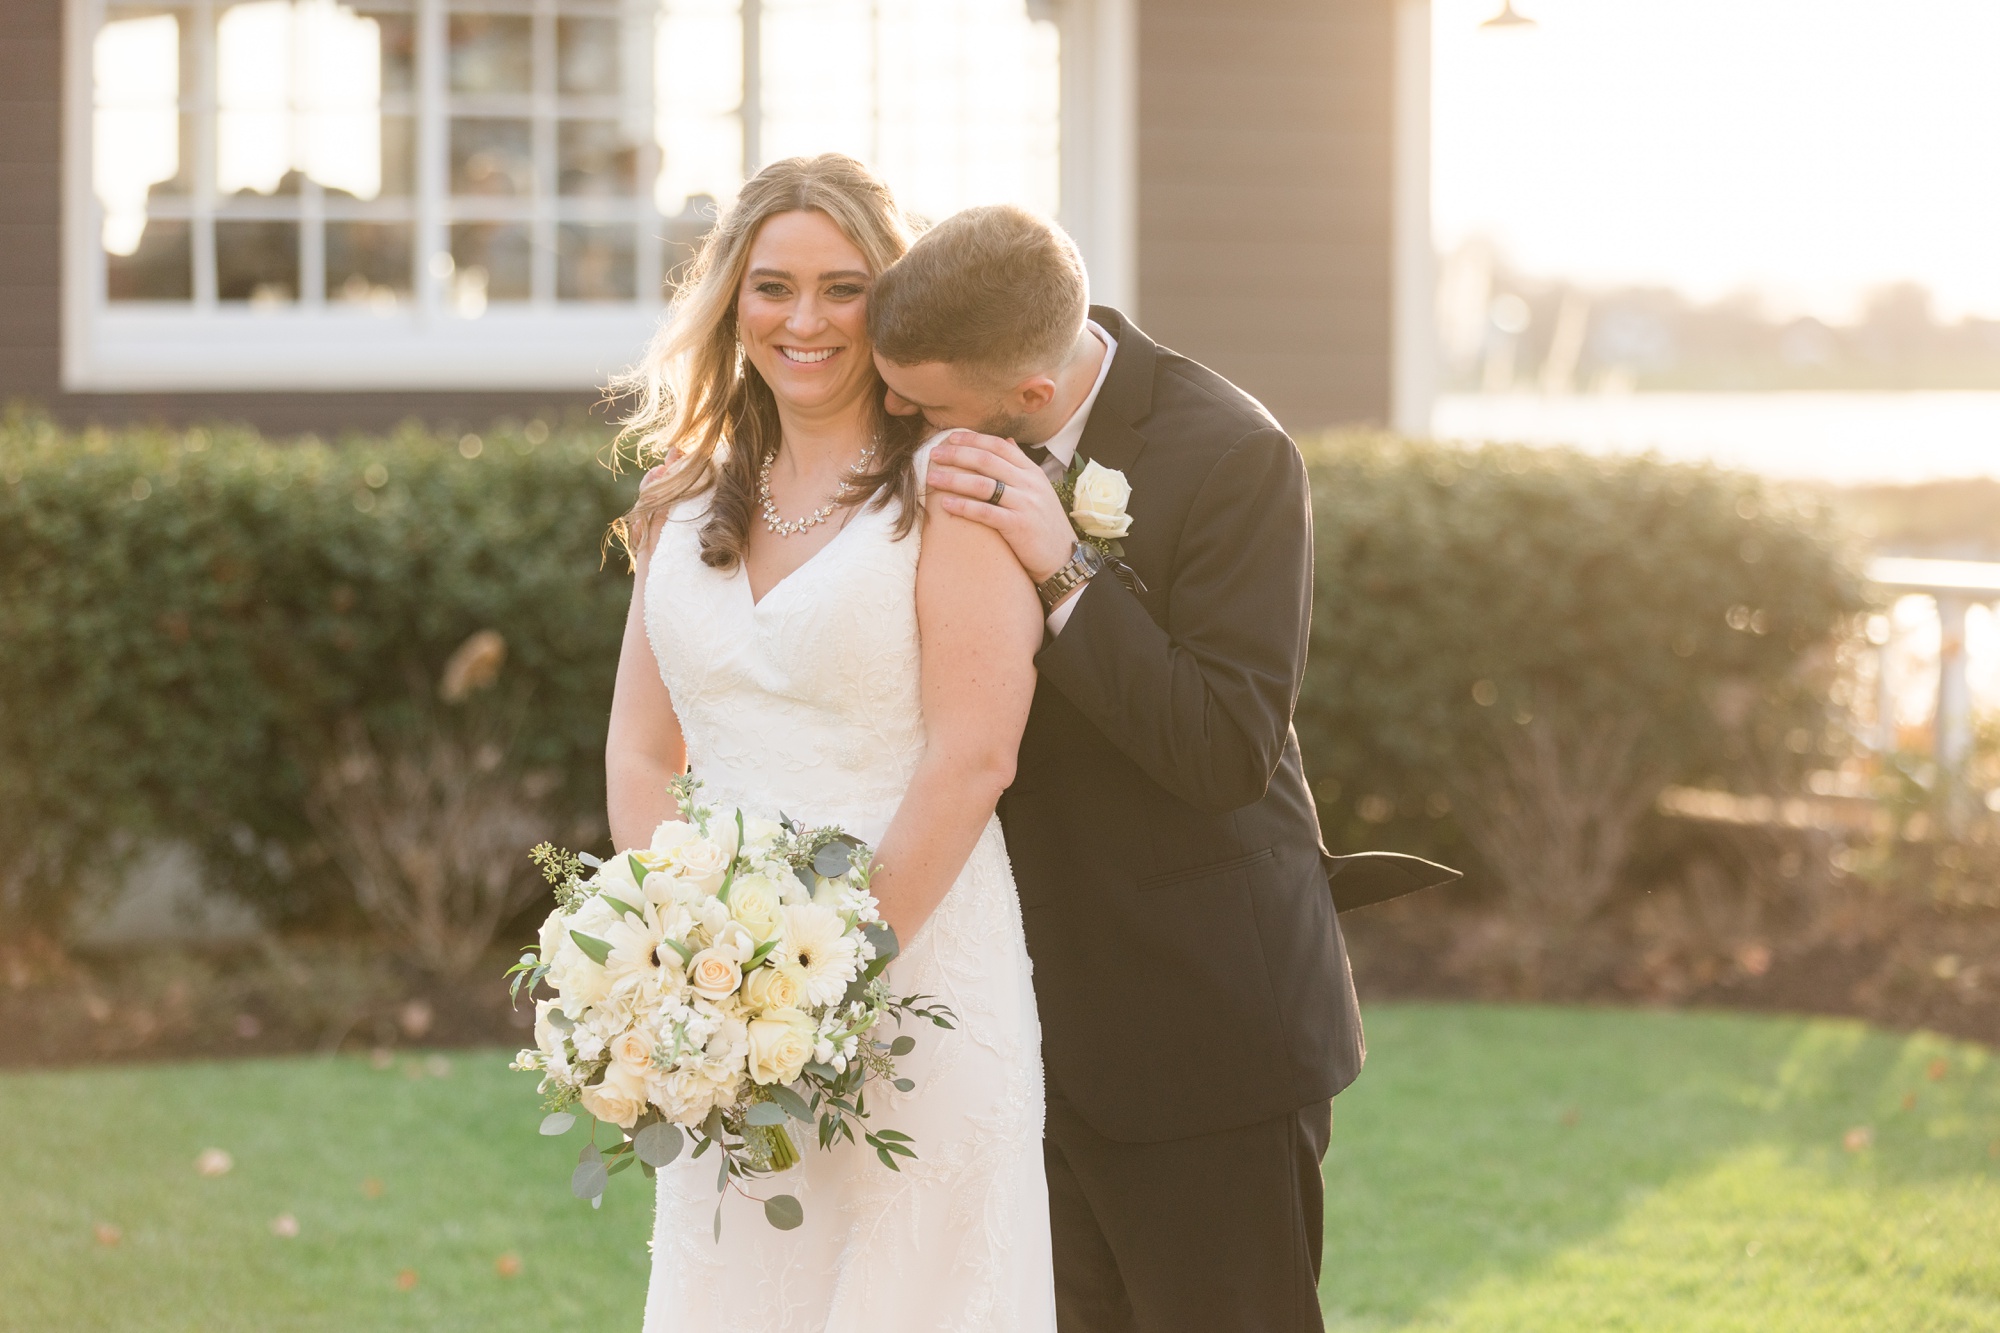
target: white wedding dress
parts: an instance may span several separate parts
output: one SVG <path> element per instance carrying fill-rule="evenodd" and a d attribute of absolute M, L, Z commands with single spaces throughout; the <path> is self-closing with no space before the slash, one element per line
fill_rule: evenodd
<path fill-rule="evenodd" d="M 991 820 L 941 906 L 888 969 L 895 993 L 926 992 L 956 1011 L 957 1030 L 905 1026 L 918 1045 L 897 1065 L 917 1086 L 907 1094 L 870 1084 L 871 1125 L 911 1134 L 918 1157 L 892 1173 L 866 1145 L 801 1143 L 801 1166 L 751 1186 L 753 1195 L 794 1194 L 804 1207 L 804 1225 L 787 1232 L 771 1228 L 758 1205 L 733 1192 L 723 1205 L 720 1242 L 711 1231 L 718 1200 L 716 1163 L 683 1157 L 660 1172 L 645 1333 L 1054 1333 L 1055 1319 L 1048 1207 L 1041 1148 L 1044 1107 L 1039 1028 L 1018 902 L 998 820 Z M 745 572 L 713 570 L 699 561 L 700 499 L 678 507 L 658 539 L 645 589 L 645 627 L 673 700 L 705 803 L 842 827 L 876 844 L 898 807 L 924 748 L 914 582 L 921 532 L 894 541 L 895 508 L 859 510 L 818 553 L 754 604 Z"/>

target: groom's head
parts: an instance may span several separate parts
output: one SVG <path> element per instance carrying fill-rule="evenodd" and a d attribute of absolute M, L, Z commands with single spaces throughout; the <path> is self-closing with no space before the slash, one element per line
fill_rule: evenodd
<path fill-rule="evenodd" d="M 1065 370 L 1078 355 L 1088 304 L 1085 270 L 1072 240 L 1055 225 L 1021 208 L 998 205 L 966 209 L 932 228 L 874 282 L 868 296 L 868 322 L 877 366 L 888 387 L 888 410 L 905 415 L 921 412 L 934 428 L 969 428 L 1017 439 L 1050 410 Z"/>

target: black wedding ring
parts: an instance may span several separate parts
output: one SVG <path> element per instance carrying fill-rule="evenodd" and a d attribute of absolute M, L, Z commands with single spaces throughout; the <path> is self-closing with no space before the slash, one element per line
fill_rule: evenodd
<path fill-rule="evenodd" d="M 996 479 L 993 491 L 987 502 L 991 505 L 999 506 L 1006 490 L 1006 482 Z"/>

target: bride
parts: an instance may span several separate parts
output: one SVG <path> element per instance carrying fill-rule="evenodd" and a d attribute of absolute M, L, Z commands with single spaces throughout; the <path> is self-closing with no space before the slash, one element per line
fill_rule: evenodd
<path fill-rule="evenodd" d="M 658 822 L 677 816 L 667 782 L 690 768 L 709 804 L 784 813 L 808 825 L 838 824 L 878 848 L 874 892 L 904 948 L 889 970 L 894 991 L 932 994 L 957 1013 L 956 1031 L 926 1028 L 899 1067 L 916 1089 L 869 1091 L 876 1123 L 911 1134 L 919 1158 L 892 1173 L 862 1146 L 807 1151 L 783 1186 L 804 1204 L 804 1225 L 779 1232 L 747 1198 L 727 1198 L 717 1239 L 714 1163 L 683 1158 L 660 1172 L 646 1332 L 994 1330 L 1053 1333 L 1055 1321 L 1047 1197 L 1042 1162 L 1043 1087 L 1037 1019 L 1020 914 L 995 806 L 1008 782 L 1032 693 L 1043 617 L 1029 580 L 997 534 L 925 500 L 918 420 L 887 416 L 864 319 L 871 279 L 908 249 L 911 234 L 887 188 L 851 158 L 829 155 L 778 161 L 751 180 L 707 241 L 646 361 L 622 384 L 640 403 L 627 427 L 655 466 L 618 530 L 637 570 L 607 739 L 608 806 L 614 846 L 646 846 Z"/>

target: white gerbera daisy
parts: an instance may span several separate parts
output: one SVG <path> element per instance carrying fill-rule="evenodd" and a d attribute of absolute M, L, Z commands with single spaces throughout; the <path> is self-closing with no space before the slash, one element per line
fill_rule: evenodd
<path fill-rule="evenodd" d="M 830 909 L 811 903 L 785 907 L 782 942 L 774 954 L 774 961 L 795 965 L 804 977 L 805 1003 L 815 1006 L 837 1002 L 859 970 L 856 942 L 847 935 L 844 920 Z"/>

